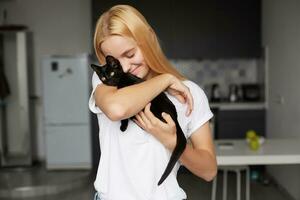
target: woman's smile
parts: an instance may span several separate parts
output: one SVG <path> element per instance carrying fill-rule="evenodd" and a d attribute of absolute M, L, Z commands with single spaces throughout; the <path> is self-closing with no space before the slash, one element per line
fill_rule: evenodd
<path fill-rule="evenodd" d="M 139 72 L 140 66 L 138 66 L 134 68 L 129 71 L 130 73 L 136 76 L 137 76 Z"/>

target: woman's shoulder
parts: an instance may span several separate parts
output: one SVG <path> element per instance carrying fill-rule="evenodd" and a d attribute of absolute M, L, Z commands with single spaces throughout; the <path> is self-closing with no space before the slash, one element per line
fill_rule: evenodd
<path fill-rule="evenodd" d="M 200 86 L 196 83 L 190 80 L 187 79 L 182 82 L 191 90 L 202 90 L 202 91 L 204 90 L 200 87 L 202 86 Z"/>

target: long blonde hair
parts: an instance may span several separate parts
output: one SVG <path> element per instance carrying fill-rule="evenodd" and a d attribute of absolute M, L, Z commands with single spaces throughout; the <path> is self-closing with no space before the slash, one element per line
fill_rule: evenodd
<path fill-rule="evenodd" d="M 141 50 L 143 54 L 145 60 L 151 70 L 158 74 L 167 73 L 173 74 L 173 75 L 182 80 L 186 78 L 181 74 L 173 67 L 164 54 L 161 48 L 155 33 L 142 14 L 137 10 L 133 7 L 128 5 L 116 5 L 111 8 L 107 11 L 103 13 L 100 17 L 97 22 L 95 31 L 94 36 L 94 49 L 99 62 L 103 64 L 105 61 L 104 55 L 101 49 L 101 43 L 108 37 L 112 35 L 117 35 L 130 37 L 134 39 Z"/>

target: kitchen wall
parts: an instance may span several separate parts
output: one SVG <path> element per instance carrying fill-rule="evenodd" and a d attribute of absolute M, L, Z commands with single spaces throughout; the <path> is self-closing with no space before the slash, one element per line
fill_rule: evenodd
<path fill-rule="evenodd" d="M 237 84 L 237 85 L 249 83 L 257 83 L 264 84 L 264 79 L 261 79 L 260 75 L 264 74 L 264 64 L 262 59 L 254 59 L 256 58 L 248 59 L 237 59 L 219 59 L 213 60 L 205 59 L 201 60 L 191 59 L 170 59 L 171 63 L 175 66 L 175 68 L 189 79 L 193 81 L 203 88 L 208 98 L 211 96 L 211 86 L 216 83 L 219 84 L 221 96 L 224 98 L 228 97 L 229 89 L 228 89 L 230 84 Z"/>
<path fill-rule="evenodd" d="M 300 120 L 300 108 L 299 104 L 300 100 L 300 94 L 299 89 L 300 81 L 299 77 L 300 73 L 300 61 L 299 57 L 300 47 L 300 14 L 299 10 L 300 6 L 300 1 L 292 0 L 285 1 L 279 0 L 263 0 L 263 21 L 262 25 L 263 35 L 263 41 L 264 45 L 268 46 L 269 52 L 268 61 L 267 59 L 269 70 L 269 108 L 267 114 L 267 133 L 269 137 L 278 138 L 283 138 L 287 137 L 300 138 L 300 128 L 299 124 Z M 300 199 L 300 192 L 299 188 L 300 182 L 300 167 L 296 165 L 294 166 L 280 166 L 268 167 L 269 171 L 284 188 L 296 199 Z"/>
<path fill-rule="evenodd" d="M 24 1 L 20 0 L 11 0 L 9 1 L 0 1 L 0 25 L 3 21 L 2 14 L 5 8 L 7 11 L 7 23 L 12 24 L 22 24 L 28 26 L 30 32 L 32 32 L 32 60 L 33 64 L 29 66 L 30 72 L 29 79 L 33 80 L 30 90 L 30 95 L 41 98 L 42 88 L 41 87 L 40 72 L 42 57 L 46 55 L 54 54 L 59 55 L 70 55 L 84 53 L 90 53 L 92 48 L 91 25 L 91 3 L 87 0 L 28 0 Z M 39 99 L 31 103 L 35 106 L 31 112 L 35 112 L 35 118 L 30 120 L 36 120 L 36 124 L 33 131 L 32 130 L 33 154 L 34 158 L 44 160 L 45 158 L 45 154 L 44 135 L 42 127 L 43 122 L 42 111 L 42 103 L 41 99 Z"/>

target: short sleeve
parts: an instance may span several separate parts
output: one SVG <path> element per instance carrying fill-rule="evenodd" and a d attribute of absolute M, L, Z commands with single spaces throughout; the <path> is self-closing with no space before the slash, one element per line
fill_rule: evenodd
<path fill-rule="evenodd" d="M 92 76 L 92 89 L 93 87 L 89 100 L 89 107 L 90 111 L 96 114 L 104 113 L 99 109 L 99 107 L 97 107 L 95 100 L 94 93 L 96 89 L 99 84 L 103 84 L 102 83 L 96 73 L 94 72 Z"/>
<path fill-rule="evenodd" d="M 213 116 L 213 114 L 210 109 L 207 97 L 202 88 L 201 88 L 196 84 L 190 81 L 188 81 L 186 85 L 188 86 L 190 90 L 193 97 L 194 103 L 194 107 L 192 112 L 190 116 L 190 120 L 188 125 L 188 129 L 187 136 L 190 137 L 194 132 L 195 131 L 205 123 L 210 120 Z"/>

